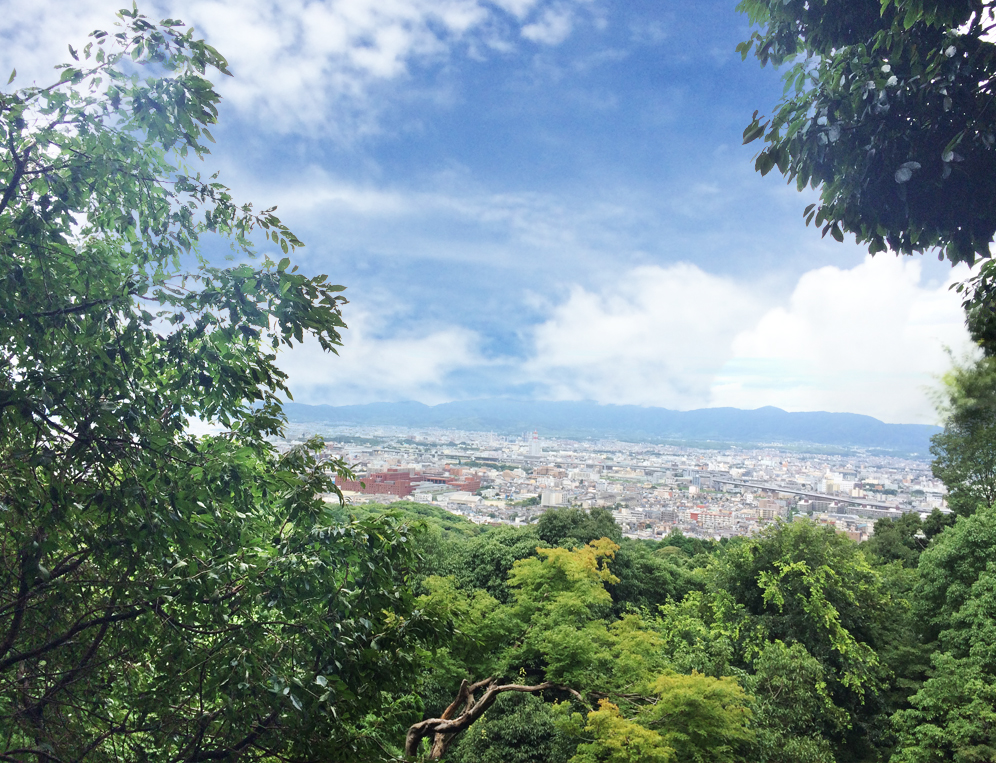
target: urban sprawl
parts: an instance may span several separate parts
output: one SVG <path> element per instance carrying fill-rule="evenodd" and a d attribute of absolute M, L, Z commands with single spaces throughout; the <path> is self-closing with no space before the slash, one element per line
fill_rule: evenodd
<path fill-rule="evenodd" d="M 691 537 L 718 538 L 751 534 L 774 521 L 804 514 L 861 542 L 870 537 L 876 519 L 913 511 L 925 514 L 936 508 L 946 511 L 944 486 L 931 475 L 929 462 L 860 451 L 836 454 L 807 453 L 798 448 L 744 446 L 686 447 L 670 444 L 593 440 L 541 439 L 535 432 L 511 436 L 466 431 L 324 427 L 319 424 L 291 424 L 281 448 L 318 434 L 326 440 L 325 457 L 342 459 L 354 469 L 355 480 L 340 480 L 338 485 L 349 504 L 406 500 L 433 504 L 481 524 L 527 524 L 552 507 L 609 508 L 627 537 L 658 539 L 676 529 Z"/>

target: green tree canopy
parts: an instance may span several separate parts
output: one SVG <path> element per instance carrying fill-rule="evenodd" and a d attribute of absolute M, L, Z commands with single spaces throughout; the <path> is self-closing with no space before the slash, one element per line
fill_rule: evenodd
<path fill-rule="evenodd" d="M 560 732 L 551 704 L 532 694 L 511 692 L 500 695 L 490 710 L 461 738 L 460 743 L 446 758 L 457 763 L 567 763 L 575 751 L 576 743 L 568 736 Z"/>
<path fill-rule="evenodd" d="M 763 707 L 765 693 L 780 685 L 794 686 L 794 705 L 822 707 L 819 716 L 809 719 L 818 729 L 802 724 L 811 740 L 831 740 L 835 754 L 860 757 L 872 754 L 880 732 L 871 725 L 881 714 L 905 654 L 896 650 L 897 632 L 909 631 L 908 607 L 901 590 L 893 590 L 890 578 L 869 564 L 857 544 L 830 528 L 799 520 L 789 523 L 777 523 L 743 542 L 728 545 L 714 556 L 707 570 L 705 590 L 692 592 L 681 601 L 664 607 L 657 625 L 677 670 L 697 669 L 717 676 L 740 670 L 756 675 L 766 672 L 770 678 L 751 680 Z M 780 643 L 790 649 L 800 648 L 815 663 L 802 680 L 784 671 L 789 664 L 771 645 Z M 774 736 L 789 735 L 794 725 L 779 721 L 771 731 Z M 823 749 L 817 744 L 797 751 L 799 761 Z M 771 733 L 758 737 L 770 752 Z"/>
<path fill-rule="evenodd" d="M 609 588 L 620 582 L 609 567 L 619 547 L 606 537 L 579 548 L 537 548 L 536 555 L 516 561 L 509 575 L 510 600 L 503 605 L 485 591 L 457 588 L 452 579 L 438 578 L 428 580 L 429 593 L 420 600 L 426 612 L 453 623 L 455 638 L 436 650 L 426 688 L 449 686 L 453 702 L 410 728 L 405 751 L 416 754 L 423 739 L 430 739 L 429 754 L 432 759 L 442 759 L 459 733 L 467 732 L 457 749 L 461 760 L 473 750 L 487 758 L 484 734 L 503 734 L 509 737 L 543 739 L 542 744 L 560 756 L 591 735 L 585 725 L 602 728 L 600 745 L 611 747 L 619 742 L 605 737 L 617 725 L 612 712 L 638 713 L 641 733 L 678 760 L 723 759 L 735 741 L 748 739 L 746 695 L 734 679 L 677 675 L 669 672 L 662 638 L 637 615 L 613 616 Z M 563 706 L 555 711 L 572 742 L 549 736 L 550 715 L 530 699 L 505 699 L 499 712 L 491 714 L 500 696 L 520 694 L 561 701 Z M 609 698 L 614 711 L 597 702 Z M 522 755 L 509 751 L 509 759 Z"/>
<path fill-rule="evenodd" d="M 942 533 L 922 555 L 919 569 L 920 579 L 916 600 L 926 648 L 936 650 L 932 656 L 933 668 L 928 679 L 910 700 L 911 707 L 897 712 L 893 720 L 900 739 L 895 760 L 905 763 L 931 763 L 944 760 L 971 761 L 992 759 L 996 753 L 996 574 L 996 513 L 992 507 L 981 507 L 970 517 L 961 517 L 954 526 Z"/>
<path fill-rule="evenodd" d="M 597 539 L 605 537 L 617 542 L 621 540 L 621 530 L 615 521 L 611 511 L 598 507 L 588 510 L 577 508 L 566 508 L 550 509 L 540 516 L 536 524 L 536 531 L 542 541 L 551 546 L 560 545 L 563 541 L 571 539 L 583 545 Z"/>
<path fill-rule="evenodd" d="M 847 724 L 844 715 L 833 703 L 827 691 L 826 669 L 799 642 L 789 645 L 777 640 L 766 645 L 753 662 L 753 673 L 746 678 L 745 685 L 752 695 L 752 708 L 755 720 L 755 741 L 753 759 L 758 763 L 765 761 L 788 763 L 834 763 L 833 749 L 827 738 L 827 731 L 838 731 Z"/>
<path fill-rule="evenodd" d="M 524 528 L 501 526 L 490 530 L 465 544 L 459 552 L 454 576 L 463 588 L 479 588 L 487 591 L 501 602 L 507 602 L 511 596 L 507 583 L 507 577 L 516 561 L 534 555 L 542 542 L 532 527 Z"/>
<path fill-rule="evenodd" d="M 619 580 L 611 590 L 617 614 L 632 608 L 644 608 L 652 612 L 670 600 L 680 600 L 689 591 L 701 586 L 701 579 L 683 565 L 681 558 L 671 554 L 655 554 L 654 543 L 623 538 L 611 566 L 613 573 Z"/>
<path fill-rule="evenodd" d="M 618 705 L 601 699 L 598 709 L 588 713 L 584 730 L 594 739 L 580 745 L 572 763 L 732 763 L 745 760 L 744 753 L 753 736 L 748 726 L 751 716 L 747 695 L 734 678 L 710 678 L 694 672 L 690 675 L 664 674 L 647 681 L 640 689 L 651 701 L 636 707 L 631 718 L 622 714 Z"/>
<path fill-rule="evenodd" d="M 929 645 L 938 643 L 962 657 L 986 648 L 984 641 L 992 628 L 986 621 L 989 604 L 983 604 L 989 595 L 987 588 L 992 581 L 993 562 L 996 557 L 996 510 L 984 507 L 968 518 L 960 518 L 955 525 L 940 535 L 932 546 L 921 555 L 916 601 L 918 618 L 924 625 L 924 638 Z M 996 660 L 990 665 L 996 672 Z"/>
<path fill-rule="evenodd" d="M 986 357 L 974 363 L 954 366 L 944 378 L 942 409 L 945 421 L 944 431 L 932 437 L 931 451 L 935 458 L 932 464 L 933 474 L 943 481 L 949 490 L 948 501 L 950 507 L 956 514 L 969 515 L 980 507 L 992 506 L 996 501 L 996 358 Z"/>
<path fill-rule="evenodd" d="M 888 249 L 905 255 L 939 247 L 953 264 L 987 256 L 996 230 L 996 135 L 992 118 L 996 51 L 991 35 L 994 4 L 989 0 L 818 0 L 743 0 L 738 7 L 760 29 L 737 48 L 746 57 L 752 49 L 761 64 L 785 65 L 785 96 L 768 117 L 755 117 L 744 133 L 745 143 L 762 137 L 766 145 L 756 158 L 756 168 L 764 175 L 775 167 L 801 189 L 808 185 L 820 190 L 820 201 L 805 209 L 806 218 L 839 240 L 849 231 L 873 253 Z"/>
<path fill-rule="evenodd" d="M 422 627 L 408 583 L 412 559 L 409 527 L 388 519 L 335 523 L 324 500 L 345 464 L 319 460 L 320 440 L 279 456 L 265 438 L 281 432 L 286 377 L 276 366 L 276 350 L 311 336 L 327 351 L 340 344 L 342 287 L 297 273 L 288 260 L 253 262 L 256 233 L 287 253 L 301 242 L 268 210 L 238 204 L 216 177 L 199 174 L 219 101 L 208 75 L 228 73 L 224 57 L 174 19 L 156 24 L 128 9 L 113 33 L 96 31 L 51 85 L 4 91 L 0 100 L 0 539 L 0 756 L 10 760 L 81 761 L 101 760 L 352 759 L 375 744 L 363 729 L 368 712 L 381 711 L 417 670 L 415 645 Z M 233 245 L 235 262 L 216 266 L 199 252 L 204 237 L 217 237 Z M 220 423 L 226 432 L 199 440 L 186 433 L 189 416 Z"/>
<path fill-rule="evenodd" d="M 907 567 L 916 567 L 920 553 L 926 548 L 929 540 L 923 531 L 922 523 L 918 513 L 908 512 L 895 519 L 887 517 L 876 520 L 874 527 L 874 533 L 867 543 L 866 551 L 869 556 L 887 563 L 897 561 Z"/>

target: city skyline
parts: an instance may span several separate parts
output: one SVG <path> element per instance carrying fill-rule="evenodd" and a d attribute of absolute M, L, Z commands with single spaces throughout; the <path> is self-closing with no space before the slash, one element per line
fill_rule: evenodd
<path fill-rule="evenodd" d="M 857 542 L 868 540 L 874 533 L 873 522 L 916 512 L 922 519 L 936 510 L 947 512 L 946 487 L 931 474 L 929 463 L 865 450 L 824 454 L 757 445 L 701 447 L 655 442 L 625 442 L 609 438 L 578 440 L 564 437 L 538 438 L 535 431 L 505 436 L 485 432 L 435 428 L 377 427 L 339 427 L 312 423 L 291 425 L 277 447 L 283 450 L 318 433 L 325 441 L 325 457 L 348 462 L 356 477 L 336 482 L 348 506 L 410 501 L 464 517 L 475 524 L 524 526 L 536 522 L 544 512 L 562 507 L 585 510 L 607 509 L 625 537 L 660 541 L 676 530 L 689 537 L 716 539 L 755 534 L 769 524 L 804 514 L 819 524 L 831 526 Z M 326 500 L 336 503 L 340 495 L 328 494 Z"/>

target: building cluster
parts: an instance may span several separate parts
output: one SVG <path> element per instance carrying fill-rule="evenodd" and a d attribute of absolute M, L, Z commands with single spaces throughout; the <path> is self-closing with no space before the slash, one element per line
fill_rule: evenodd
<path fill-rule="evenodd" d="M 368 495 L 391 496 L 398 498 L 411 497 L 421 492 L 432 496 L 434 488 L 439 488 L 436 494 L 446 493 L 448 488 L 455 492 L 464 492 L 473 493 L 482 487 L 482 476 L 469 470 L 447 464 L 440 468 L 389 467 L 386 471 L 373 471 L 355 479 L 340 480 L 338 484 L 341 490 Z"/>
<path fill-rule="evenodd" d="M 354 470 L 356 479 L 340 481 L 339 487 L 351 503 L 408 499 L 437 505 L 481 523 L 528 524 L 551 507 L 604 507 L 611 510 L 626 536 L 658 539 L 676 529 L 692 537 L 715 538 L 752 534 L 768 523 L 805 514 L 859 541 L 869 538 L 876 519 L 911 511 L 927 513 L 936 508 L 946 511 L 944 486 L 932 476 L 928 462 L 862 450 L 818 453 L 790 446 L 702 448 L 660 443 L 635 443 L 610 440 L 540 439 L 536 433 L 509 436 L 448 430 L 416 430 L 380 427 L 347 428 L 292 424 L 289 440 L 320 434 L 327 440 L 326 456 L 345 460 Z"/>

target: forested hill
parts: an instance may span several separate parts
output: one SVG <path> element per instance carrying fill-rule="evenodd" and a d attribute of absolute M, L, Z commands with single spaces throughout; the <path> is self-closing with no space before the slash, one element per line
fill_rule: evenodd
<path fill-rule="evenodd" d="M 522 432 L 536 429 L 544 436 L 651 438 L 749 443 L 807 443 L 848 447 L 868 447 L 922 454 L 928 453 L 930 437 L 941 430 L 937 426 L 906 424 L 888 424 L 869 416 L 848 413 L 806 412 L 791 413 L 774 407 L 745 410 L 730 408 L 713 408 L 685 411 L 627 405 L 602 405 L 592 402 L 521 401 L 504 399 L 487 399 L 446 403 L 430 406 L 415 402 L 385 403 L 346 406 L 287 404 L 286 410 L 291 420 L 297 422 L 325 422 L 337 424 L 436 427 L 504 433 Z"/>

